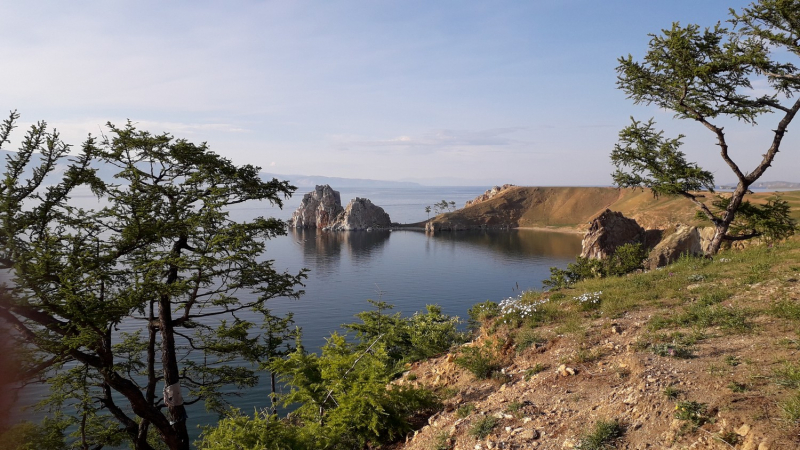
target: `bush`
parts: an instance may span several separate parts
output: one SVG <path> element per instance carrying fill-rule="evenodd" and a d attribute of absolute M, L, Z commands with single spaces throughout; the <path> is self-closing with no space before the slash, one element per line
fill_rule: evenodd
<path fill-rule="evenodd" d="M 623 275 L 643 268 L 643 262 L 647 256 L 647 251 L 640 243 L 623 245 L 617 248 L 611 256 L 605 260 L 601 260 L 577 257 L 575 263 L 568 264 L 567 269 L 563 270 L 554 267 L 550 267 L 551 277 L 542 282 L 544 287 L 551 290 L 567 288 L 582 280 L 602 277 Z"/>
<path fill-rule="evenodd" d="M 582 450 L 601 450 L 614 448 L 613 443 L 623 435 L 624 429 L 620 423 L 616 420 L 607 421 L 599 420 L 591 431 L 580 438 L 578 443 L 575 448 Z"/>
<path fill-rule="evenodd" d="M 460 356 L 455 359 L 455 363 L 459 366 L 468 370 L 479 379 L 488 379 L 495 371 L 499 370 L 500 366 L 499 362 L 493 350 L 485 346 L 472 346 L 463 348 Z"/>
<path fill-rule="evenodd" d="M 474 437 L 478 439 L 483 439 L 487 437 L 498 423 L 498 419 L 492 416 L 483 416 L 474 423 L 470 429 L 469 434 Z"/>
<path fill-rule="evenodd" d="M 500 313 L 499 305 L 495 302 L 488 300 L 487 301 L 473 305 L 468 311 L 468 328 L 472 330 L 478 330 L 483 323 L 492 318 L 497 317 Z"/>

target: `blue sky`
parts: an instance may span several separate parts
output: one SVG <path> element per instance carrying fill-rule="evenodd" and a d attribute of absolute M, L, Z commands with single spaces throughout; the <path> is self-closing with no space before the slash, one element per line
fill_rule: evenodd
<path fill-rule="evenodd" d="M 686 134 L 684 151 L 726 183 L 734 178 L 720 160 L 712 134 L 697 124 L 673 119 L 670 113 L 632 104 L 615 86 L 617 57 L 630 53 L 641 58 L 651 34 L 676 22 L 710 25 L 727 18 L 728 7 L 741 8 L 749 1 L 685 0 L 653 1 L 533 0 L 510 2 L 436 1 L 344 1 L 40 2 L 5 2 L 0 10 L 0 109 L 20 111 L 23 127 L 41 119 L 58 128 L 69 142 L 78 145 L 89 133 L 98 134 L 107 120 L 119 124 L 129 119 L 154 132 L 167 131 L 196 142 L 207 141 L 213 150 L 239 164 L 250 163 L 274 173 L 417 181 L 436 184 L 610 185 L 609 153 L 631 115 L 643 120 L 653 116 L 669 135 Z M 766 147 L 776 116 L 765 116 L 759 128 L 726 123 L 733 154 L 749 172 Z M 797 141 L 790 132 L 783 151 L 763 179 L 799 181 Z"/>

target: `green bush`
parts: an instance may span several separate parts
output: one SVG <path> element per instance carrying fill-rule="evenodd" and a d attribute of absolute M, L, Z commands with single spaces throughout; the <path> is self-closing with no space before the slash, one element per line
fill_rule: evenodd
<path fill-rule="evenodd" d="M 474 423 L 470 429 L 469 432 L 470 435 L 478 439 L 483 439 L 487 437 L 498 423 L 498 418 L 491 416 L 483 416 Z"/>
<path fill-rule="evenodd" d="M 554 267 L 550 267 L 551 277 L 542 282 L 545 288 L 552 290 L 567 288 L 582 280 L 602 277 L 623 275 L 643 268 L 643 262 L 647 256 L 647 251 L 640 243 L 623 245 L 615 249 L 614 253 L 604 260 L 591 259 L 578 256 L 575 263 L 570 263 L 565 270 Z"/>
<path fill-rule="evenodd" d="M 487 301 L 473 305 L 468 311 L 468 326 L 471 330 L 475 330 L 479 329 L 482 323 L 499 315 L 500 311 L 499 305 L 495 302 L 488 300 Z"/>
<path fill-rule="evenodd" d="M 601 450 L 614 448 L 614 442 L 624 435 L 624 427 L 616 420 L 607 421 L 601 420 L 596 422 L 592 430 L 580 438 L 578 443 L 575 448 L 581 450 Z"/>
<path fill-rule="evenodd" d="M 479 379 L 487 379 L 496 371 L 501 368 L 494 351 L 486 345 L 481 346 L 474 346 L 466 347 L 461 350 L 461 355 L 455 359 L 455 363 L 459 366 L 468 370 Z"/>

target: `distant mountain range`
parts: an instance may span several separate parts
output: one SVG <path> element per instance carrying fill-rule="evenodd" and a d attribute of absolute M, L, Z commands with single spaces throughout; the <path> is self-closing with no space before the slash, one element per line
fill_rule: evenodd
<path fill-rule="evenodd" d="M 302 188 L 328 184 L 335 188 L 348 187 L 379 187 L 402 188 L 412 188 L 422 186 L 418 183 L 401 181 L 394 181 L 332 177 L 320 176 L 292 175 L 276 174 L 261 172 L 262 178 L 267 179 L 276 178 L 280 180 L 287 180 L 294 186 Z"/>
<path fill-rule="evenodd" d="M 795 182 L 777 181 L 767 181 L 763 182 L 757 182 L 750 186 L 753 189 L 782 189 L 787 190 L 800 189 L 800 183 Z M 729 184 L 718 185 L 718 189 L 735 189 L 737 183 L 733 183 Z"/>

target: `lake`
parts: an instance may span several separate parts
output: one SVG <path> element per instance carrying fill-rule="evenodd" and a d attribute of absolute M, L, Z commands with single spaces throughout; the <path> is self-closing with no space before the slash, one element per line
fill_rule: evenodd
<path fill-rule="evenodd" d="M 304 347 L 316 351 L 332 331 L 342 331 L 339 325 L 355 321 L 354 314 L 370 308 L 367 299 L 382 300 L 395 306 L 394 312 L 410 315 L 430 304 L 440 304 L 444 313 L 466 319 L 468 310 L 473 304 L 489 300 L 497 302 L 526 290 L 541 288 L 541 281 L 549 276 L 550 266 L 564 267 L 580 253 L 580 235 L 532 230 L 447 232 L 432 234 L 410 230 L 391 231 L 329 232 L 290 229 L 287 235 L 268 241 L 265 257 L 274 260 L 276 269 L 296 272 L 303 268 L 309 269 L 303 295 L 299 300 L 273 299 L 267 304 L 274 314 L 283 315 L 292 311 L 296 325 L 302 328 Z M 426 220 L 425 206 L 444 200 L 456 202 L 458 206 L 484 192 L 488 187 L 453 187 L 340 189 L 344 205 L 355 197 L 369 198 L 375 204 L 384 208 L 394 222 L 411 223 Z M 233 219 L 244 220 L 261 215 L 288 219 L 308 189 L 300 189 L 294 197 L 286 201 L 283 209 L 261 205 L 242 205 L 230 210 Z M 247 413 L 268 406 L 269 385 L 264 378 L 261 384 L 240 394 L 232 403 Z M 199 434 L 196 425 L 216 423 L 217 415 L 206 413 L 200 404 L 189 409 L 191 435 L 194 439 Z M 42 392 L 27 391 L 27 401 L 38 397 Z M 131 331 L 130 324 L 122 324 L 121 331 Z"/>

